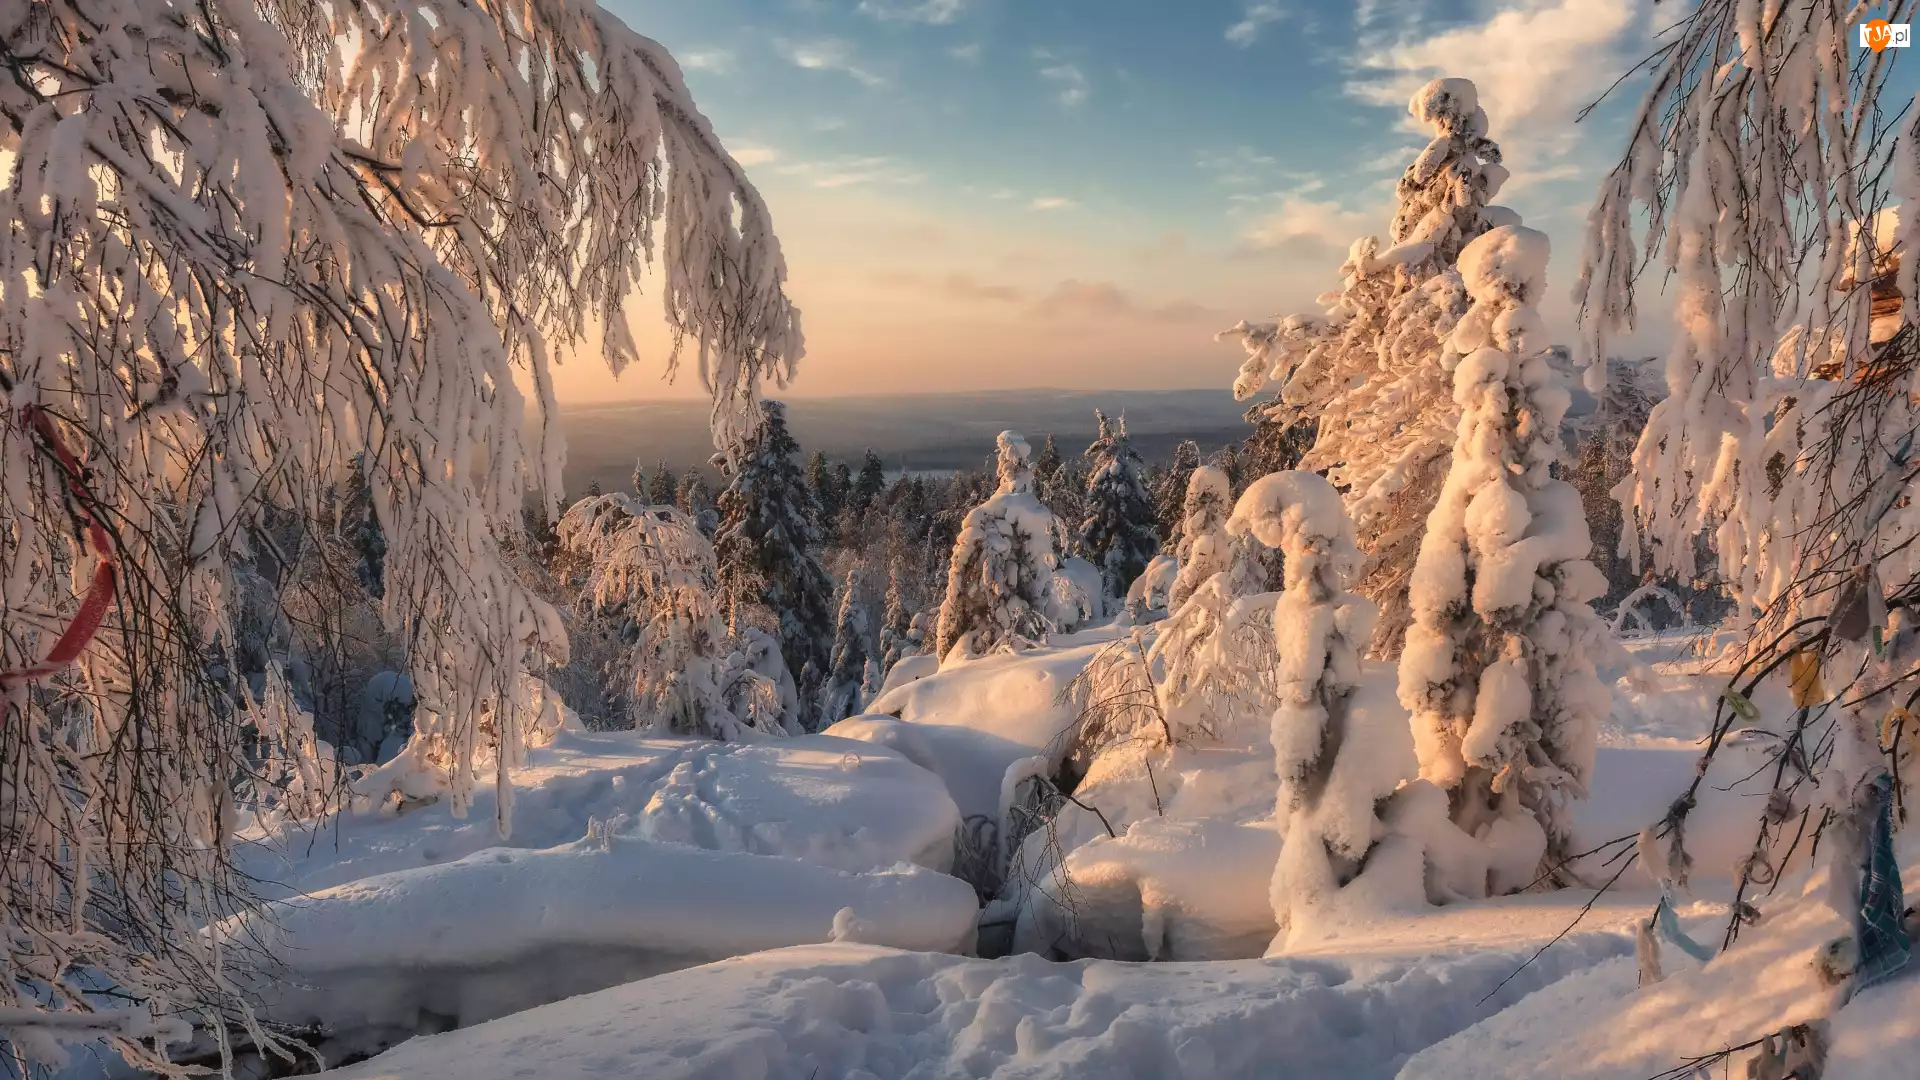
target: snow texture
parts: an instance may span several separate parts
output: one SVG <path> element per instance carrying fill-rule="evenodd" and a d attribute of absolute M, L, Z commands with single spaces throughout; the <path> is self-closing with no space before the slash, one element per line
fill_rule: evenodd
<path fill-rule="evenodd" d="M 1570 855 L 1571 804 L 1586 796 L 1600 723 L 1610 710 L 1609 692 L 1596 675 L 1595 661 L 1610 640 L 1589 604 L 1607 585 L 1590 561 L 1591 543 L 1578 492 L 1551 472 L 1562 459 L 1561 427 L 1570 397 L 1547 360 L 1535 304 L 1544 288 L 1549 243 L 1543 233 L 1507 225 L 1484 234 L 1463 249 L 1458 267 L 1475 304 L 1455 328 L 1447 353 L 1462 414 L 1449 474 L 1427 525 L 1409 596 L 1415 618 L 1400 665 L 1400 700 L 1411 713 L 1422 777 L 1455 794 L 1454 821 L 1489 847 L 1490 887 L 1500 892 L 1534 880 L 1527 863 Z"/>

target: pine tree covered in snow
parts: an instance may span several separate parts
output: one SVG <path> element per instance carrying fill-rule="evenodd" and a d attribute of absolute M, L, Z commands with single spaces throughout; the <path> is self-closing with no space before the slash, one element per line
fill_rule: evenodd
<path fill-rule="evenodd" d="M 1173 459 L 1163 474 L 1159 475 L 1153 489 L 1159 530 L 1165 548 L 1177 548 L 1180 544 L 1180 530 L 1186 516 L 1185 504 L 1188 492 L 1188 481 L 1202 460 L 1198 444 L 1190 440 L 1184 440 L 1176 445 Z"/>
<path fill-rule="evenodd" d="M 1285 552 L 1285 585 L 1272 610 L 1278 701 L 1269 730 L 1279 785 L 1276 813 L 1283 826 L 1284 844 L 1271 880 L 1270 898 L 1279 932 L 1272 953 L 1311 938 L 1340 889 L 1358 877 L 1372 848 L 1387 830 L 1378 812 L 1412 769 L 1410 739 L 1397 718 L 1362 715 L 1354 706 L 1362 653 L 1370 637 L 1374 606 L 1349 588 L 1361 559 L 1352 524 L 1335 489 L 1324 478 L 1304 472 L 1280 472 L 1255 481 L 1236 506 L 1228 530 Z"/>
<path fill-rule="evenodd" d="M 718 521 L 712 494 L 705 478 L 698 469 L 694 467 L 681 476 L 673 500 L 674 505 L 698 523 L 705 534 L 712 537 L 716 531 Z"/>
<path fill-rule="evenodd" d="M 653 472 L 648 480 L 648 485 L 644 493 L 649 503 L 656 506 L 674 506 L 679 482 L 665 461 L 657 462 Z"/>
<path fill-rule="evenodd" d="M 860 578 L 857 570 L 848 580 L 841 591 L 826 682 L 821 691 L 819 725 L 823 727 L 860 712 L 867 700 L 862 696 L 871 654 L 871 620 L 865 604 L 860 597 Z"/>
<path fill-rule="evenodd" d="M 816 559 L 818 506 L 795 458 L 800 449 L 787 428 L 783 402 L 764 401 L 762 427 L 736 465 L 729 485 L 718 499 L 720 523 L 716 539 L 719 579 L 731 626 L 756 626 L 775 634 L 788 670 L 794 673 L 807 714 L 803 719 L 809 728 L 817 727 L 811 714 L 828 666 L 832 627 L 832 584 Z"/>
<path fill-rule="evenodd" d="M 1400 702 L 1411 711 L 1422 776 L 1452 793 L 1454 821 L 1489 846 L 1494 890 L 1516 889 L 1535 879 L 1544 859 L 1557 863 L 1570 854 L 1571 802 L 1585 797 L 1600 723 L 1609 710 L 1609 694 L 1594 672 L 1606 634 L 1589 605 L 1607 586 L 1588 558 L 1593 548 L 1577 491 L 1553 474 L 1563 457 L 1560 429 L 1571 398 L 1547 359 L 1542 324 L 1533 306 L 1544 291 L 1549 242 L 1542 233 L 1510 225 L 1483 235 L 1463 252 L 1459 268 L 1475 304 L 1453 332 L 1448 354 L 1462 415 L 1450 469 L 1424 538 L 1412 582 L 1414 621 L 1399 668 Z"/>
<path fill-rule="evenodd" d="M 1233 541 L 1226 528 L 1233 509 L 1229 480 L 1225 472 L 1213 466 L 1199 466 L 1190 473 L 1183 501 L 1182 522 L 1178 530 L 1178 576 L 1169 595 L 1169 611 L 1175 611 L 1207 580 L 1231 567 Z"/>
<path fill-rule="evenodd" d="M 1433 140 L 1407 169 L 1396 187 L 1398 203 L 1386 250 L 1371 236 L 1355 241 L 1341 270 L 1342 288 L 1321 298 L 1328 306 L 1324 313 L 1292 316 L 1276 324 L 1235 327 L 1249 354 L 1234 391 L 1245 399 L 1271 382 L 1280 385 L 1279 398 L 1249 417 L 1286 434 L 1293 424 L 1313 424 L 1313 447 L 1298 461 L 1301 469 L 1324 472 L 1344 493 L 1368 557 L 1360 588 L 1381 607 L 1374 652 L 1394 654 L 1410 617 L 1405 600 L 1423 526 L 1438 494 L 1458 414 L 1440 359 L 1443 343 L 1468 306 L 1467 293 L 1452 266 L 1465 244 L 1495 225 L 1519 221 L 1509 210 L 1489 205 L 1507 176 L 1472 82 L 1440 78 L 1421 88 L 1410 100 L 1409 114 L 1434 132 Z"/>
<path fill-rule="evenodd" d="M 220 1017 L 235 983 L 202 930 L 236 902 L 225 851 L 235 825 L 234 779 L 252 772 L 250 726 L 266 734 L 294 711 L 223 684 L 229 599 L 268 514 L 313 524 L 329 517 L 321 501 L 358 454 L 382 537 L 385 622 L 406 629 L 419 712 L 404 764 L 365 778 L 367 795 L 402 773 L 431 779 L 462 809 L 482 768 L 503 779 L 550 710 L 529 675 L 564 646 L 560 618 L 521 581 L 503 553 L 529 496 L 557 510 L 561 458 L 550 374 L 555 353 L 599 350 L 619 369 L 636 356 L 624 320 L 652 255 L 673 331 L 695 340 L 721 443 L 730 449 L 758 422 L 753 403 L 763 377 L 787 374 L 802 349 L 766 207 L 695 106 L 671 57 L 591 4 L 540 0 L 504 6 L 425 0 L 405 5 L 51 0 L 7 9 L 0 36 L 12 75 L 0 88 L 1 216 L 11 231 L 0 257 L 0 519 L 10 524 L 0 547 L 0 675 L 9 745 L 4 817 L 14 823 L 10 864 L 44 869 L 6 883 L 7 974 L 17 1010 L 63 1012 L 57 1028 L 16 1016 L 8 1032 L 108 1040 L 135 1068 L 176 1075 L 155 1040 L 179 1035 L 176 1010 Z M 82 984 L 150 1004 L 79 1023 L 101 1004 Z M 74 625 L 95 642 L 74 669 L 52 643 Z M 521 48 L 542 59 L 534 77 L 503 57 Z M 21 1035 L 10 1047 L 37 1055 L 47 1040 Z M 85 548 L 75 543 L 74 509 L 85 511 Z"/>
<path fill-rule="evenodd" d="M 966 514 L 949 561 L 945 599 L 938 616 L 936 650 L 943 661 L 957 652 L 974 657 L 1043 638 L 1049 628 L 1045 614 L 1052 569 L 1052 516 L 1034 495 L 1029 446 L 1019 434 L 1007 430 L 997 438 L 999 484 L 994 494 Z"/>
<path fill-rule="evenodd" d="M 562 517 L 558 531 L 562 548 L 579 559 L 586 570 L 579 597 L 580 617 L 606 621 L 622 646 L 610 675 L 622 686 L 632 725 L 733 741 L 753 730 L 780 736 L 798 731 L 792 710 L 736 709 L 740 702 L 792 695 L 791 680 L 782 673 L 771 676 L 766 687 L 758 685 L 761 675 L 734 657 L 717 593 L 718 577 L 713 547 L 692 519 L 675 508 L 651 505 L 620 493 L 581 500 Z"/>
<path fill-rule="evenodd" d="M 1095 442 L 1086 451 L 1090 469 L 1085 488 L 1084 517 L 1079 531 L 1082 556 L 1101 569 L 1109 598 L 1125 598 L 1130 587 L 1158 551 L 1159 541 L 1153 503 L 1144 484 L 1143 466 L 1126 433 L 1124 417 L 1110 419 L 1103 411 L 1095 410 L 1099 429 Z"/>
<path fill-rule="evenodd" d="M 855 512 L 864 515 L 872 509 L 886 489 L 885 469 L 881 457 L 869 448 L 864 453 L 861 468 L 855 480 L 851 496 L 852 505 Z"/>
<path fill-rule="evenodd" d="M 904 656 L 920 654 L 924 646 L 922 642 L 915 640 L 913 632 L 913 612 L 908 608 L 903 595 L 901 574 L 897 566 L 890 568 L 880 638 L 882 675 L 890 671 Z"/>

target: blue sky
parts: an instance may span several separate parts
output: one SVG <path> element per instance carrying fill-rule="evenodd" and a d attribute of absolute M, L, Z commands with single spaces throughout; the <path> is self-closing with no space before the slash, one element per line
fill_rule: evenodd
<path fill-rule="evenodd" d="M 1135 388 L 1228 385 L 1238 353 L 1210 336 L 1236 321 L 1307 309 L 1329 287 L 1351 239 L 1387 230 L 1394 180 L 1427 137 L 1409 127 L 1403 105 L 1411 90 L 1436 74 L 1474 78 L 1515 177 L 1500 199 L 1554 237 L 1552 322 L 1568 323 L 1586 203 L 1621 146 L 1621 114 L 1635 103 L 1639 82 L 1602 114 L 1576 127 L 1573 114 L 1643 54 L 1651 37 L 1649 0 L 834 0 L 602 0 L 638 31 L 666 45 L 682 63 L 697 100 L 768 199 L 790 263 L 790 289 L 804 310 L 810 351 L 792 395 L 1054 386 Z M 634 373 L 617 385 L 577 361 L 561 375 L 562 395 L 576 399 L 684 394 Z"/>

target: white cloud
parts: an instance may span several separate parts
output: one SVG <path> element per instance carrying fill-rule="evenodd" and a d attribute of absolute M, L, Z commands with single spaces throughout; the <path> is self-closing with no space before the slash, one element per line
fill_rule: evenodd
<path fill-rule="evenodd" d="M 948 50 L 948 54 L 954 58 L 966 63 L 976 63 L 982 58 L 983 48 L 978 42 L 965 45 L 954 47 Z"/>
<path fill-rule="evenodd" d="M 908 185 L 920 183 L 926 176 L 883 155 L 810 161 L 798 161 L 776 166 L 775 172 L 802 180 L 815 188 L 830 189 L 864 185 Z"/>
<path fill-rule="evenodd" d="M 1227 29 L 1225 39 L 1233 45 L 1243 48 L 1250 46 L 1257 41 L 1264 27 L 1283 18 L 1286 13 L 1276 0 L 1261 0 L 1261 2 L 1246 4 L 1243 9 L 1243 18 Z"/>
<path fill-rule="evenodd" d="M 885 78 L 859 65 L 856 61 L 850 43 L 836 39 L 822 39 L 816 41 L 800 43 L 779 42 L 780 53 L 790 62 L 803 69 L 842 73 L 872 89 L 885 85 Z"/>
<path fill-rule="evenodd" d="M 1334 200 L 1310 198 L 1320 185 L 1310 184 L 1290 190 L 1277 192 L 1246 202 L 1259 208 L 1256 215 L 1242 231 L 1242 252 L 1285 252 L 1307 258 L 1333 258 L 1347 251 L 1353 240 L 1363 235 L 1380 233 L 1390 214 L 1384 209 L 1378 212 L 1355 211 Z"/>
<path fill-rule="evenodd" d="M 1196 155 L 1195 164 L 1198 169 L 1212 175 L 1216 182 L 1231 187 L 1239 188 L 1271 183 L 1278 171 L 1278 160 L 1244 145 L 1225 152 L 1206 151 Z"/>
<path fill-rule="evenodd" d="M 769 164 L 780 159 L 781 155 L 773 148 L 751 143 L 741 143 L 732 147 L 731 153 L 735 161 L 743 167 L 752 167 Z"/>
<path fill-rule="evenodd" d="M 954 22 L 965 10 L 968 0 L 860 0 L 857 11 L 875 18 L 888 21 L 916 22 L 931 25 L 945 25 Z"/>
<path fill-rule="evenodd" d="M 1082 71 L 1075 65 L 1063 62 L 1051 64 L 1040 69 L 1039 76 L 1058 87 L 1058 99 L 1064 106 L 1073 107 L 1081 105 L 1089 98 L 1091 91 L 1090 82 Z M 1035 54 L 1043 63 L 1053 56 L 1043 50 Z"/>
<path fill-rule="evenodd" d="M 1034 198 L 1030 204 L 1030 208 L 1037 211 L 1048 211 L 1075 208 L 1078 204 L 1073 200 L 1068 198 L 1056 196 L 1045 196 Z"/>
<path fill-rule="evenodd" d="M 1608 86 L 1625 66 L 1620 62 L 1647 43 L 1646 5 L 1618 0 L 1503 0 L 1483 21 L 1443 30 L 1408 34 L 1403 24 L 1397 41 L 1365 53 L 1357 64 L 1361 76 L 1347 83 L 1348 94 L 1370 103 L 1402 109 L 1414 91 L 1433 77 L 1468 77 L 1476 84 L 1495 140 L 1513 157 L 1526 161 L 1559 156 L 1574 148 L 1574 115 Z"/>
<path fill-rule="evenodd" d="M 678 59 L 683 69 L 709 71 L 722 74 L 734 71 L 736 58 L 733 52 L 727 50 L 688 51 L 679 55 Z"/>

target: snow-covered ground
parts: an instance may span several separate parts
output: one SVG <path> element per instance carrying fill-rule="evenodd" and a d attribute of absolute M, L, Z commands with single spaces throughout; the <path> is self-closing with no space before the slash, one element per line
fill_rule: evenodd
<path fill-rule="evenodd" d="M 1275 932 L 1267 888 L 1280 846 L 1271 751 L 1260 744 L 1139 749 L 1099 755 L 1048 834 L 1026 838 L 1027 886 L 982 915 L 969 885 L 951 877 L 956 831 L 967 817 L 1004 818 L 1010 777 L 1055 763 L 1074 716 L 1060 692 L 1114 630 L 1096 630 L 1033 652 L 966 662 L 903 682 L 827 736 L 739 745 L 566 732 L 518 777 L 513 839 L 494 837 L 489 793 L 461 821 L 434 805 L 403 815 L 345 815 L 320 834 L 266 834 L 248 862 L 288 898 L 262 933 L 290 967 L 275 1018 L 344 1030 L 331 1058 L 393 1046 L 342 1077 L 477 1080 L 497 1077 L 803 1080 L 962 1077 L 1345 1077 L 1418 1080 L 1545 1076 L 1640 1080 L 1695 1055 L 1749 1039 L 1827 1007 L 1806 959 L 1839 926 L 1804 867 L 1793 867 L 1761 926 L 1709 967 L 1668 959 L 1668 981 L 1638 990 L 1633 937 L 1659 895 L 1637 871 L 1590 908 L 1591 890 L 1573 889 L 1435 908 L 1356 928 L 1282 957 L 1261 958 Z M 1592 843 L 1638 832 L 1687 786 L 1720 683 L 1684 635 L 1635 640 L 1609 667 L 1616 697 L 1578 833 Z M 1717 760 L 1687 834 L 1699 871 L 1678 912 L 1697 937 L 1715 942 L 1728 913 L 1725 869 L 1752 844 L 1754 801 L 1731 787 L 1755 767 L 1758 752 L 1733 744 Z M 1896 1048 L 1920 1042 L 1920 991 L 1898 981 L 1864 995 L 1834 1026 L 1834 1078 L 1865 1077 Z M 1017 920 L 1013 955 L 975 958 L 975 921 Z M 1392 668 L 1367 664 L 1361 706 L 1392 709 Z"/>

